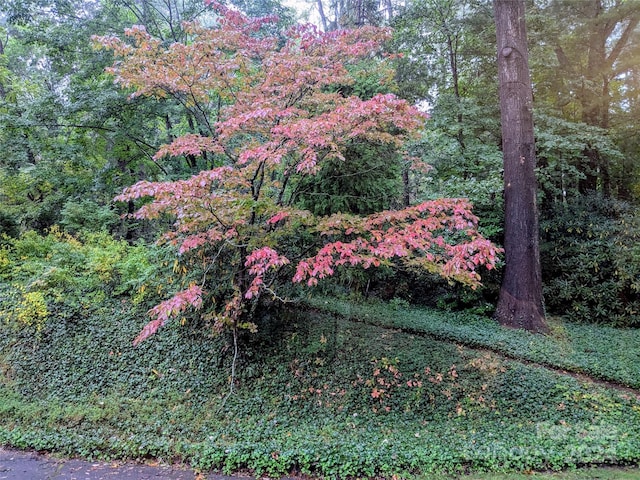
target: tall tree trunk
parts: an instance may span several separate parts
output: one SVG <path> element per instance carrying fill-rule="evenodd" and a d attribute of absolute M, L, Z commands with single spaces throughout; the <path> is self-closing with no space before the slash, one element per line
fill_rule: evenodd
<path fill-rule="evenodd" d="M 458 110 L 457 116 L 458 130 L 456 137 L 462 152 L 466 149 L 465 145 L 463 127 L 463 122 L 462 105 L 459 85 L 458 52 L 459 40 L 458 35 L 447 32 L 446 34 L 448 55 L 449 57 L 449 65 L 452 77 L 454 95 L 456 99 L 456 107 Z M 446 27 L 445 30 L 449 30 Z"/>
<path fill-rule="evenodd" d="M 393 4 L 391 0 L 385 0 L 386 13 L 387 17 L 386 19 L 389 24 L 393 19 L 394 15 L 394 13 Z"/>
<path fill-rule="evenodd" d="M 603 113 L 602 97 L 599 85 L 606 59 L 605 43 L 608 36 L 602 17 L 603 8 L 600 0 L 591 0 L 590 4 L 591 16 L 593 20 L 593 32 L 588 39 L 588 53 L 587 66 L 582 85 L 580 96 L 582 111 L 582 122 L 594 126 L 600 126 Z M 582 171 L 584 178 L 579 181 L 579 191 L 584 194 L 590 191 L 596 191 L 598 187 L 598 176 L 601 158 L 597 150 L 589 147 L 584 153 L 588 160 L 586 169 Z"/>
<path fill-rule="evenodd" d="M 321 21 L 323 29 L 323 31 L 328 32 L 328 22 L 324 11 L 323 4 L 323 0 L 317 0 L 317 3 L 318 11 Z"/>
<path fill-rule="evenodd" d="M 529 71 L 525 19 L 525 0 L 494 0 L 494 5 L 497 41 L 499 83 L 504 165 L 505 215 L 505 247 L 506 266 L 495 317 L 503 325 L 544 333 L 548 330 L 545 321 L 542 292 L 541 269 L 539 256 L 538 221 L 536 202 L 535 153 L 532 106 L 533 100 Z"/>
<path fill-rule="evenodd" d="M 7 91 L 4 84 L 0 80 L 0 99 L 4 100 L 6 97 Z M 7 41 L 3 41 L 0 37 L 0 58 L 1 60 L 3 56 L 4 58 L 5 50 L 5 42 Z"/>

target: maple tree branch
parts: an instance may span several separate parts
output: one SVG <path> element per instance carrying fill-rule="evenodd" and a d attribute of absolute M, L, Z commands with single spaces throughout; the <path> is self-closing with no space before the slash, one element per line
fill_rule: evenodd
<path fill-rule="evenodd" d="M 166 175 L 168 174 L 167 170 L 153 158 L 154 157 L 145 150 L 138 145 L 136 140 L 133 140 L 134 142 L 138 147 L 148 158 L 150 160 Z"/>
<path fill-rule="evenodd" d="M 249 245 L 247 244 L 235 243 L 230 240 L 225 240 L 225 243 L 235 248 L 242 249 L 242 248 L 246 248 Z"/>
<path fill-rule="evenodd" d="M 285 174 L 284 177 L 282 186 L 278 195 L 278 198 L 276 204 L 279 206 L 283 206 L 284 193 L 286 189 L 289 180 L 291 176 L 291 174 Z"/>
<path fill-rule="evenodd" d="M 273 299 L 285 304 L 291 303 L 295 303 L 294 301 L 289 299 L 280 297 L 276 292 L 269 287 L 263 287 L 265 291 L 266 291 L 271 294 Z"/>
<path fill-rule="evenodd" d="M 220 122 L 220 118 L 222 103 L 222 99 L 220 95 L 217 95 L 217 99 L 216 116 L 216 123 L 218 123 Z"/>
<path fill-rule="evenodd" d="M 276 299 L 283 303 L 294 303 L 292 300 L 280 297 L 272 288 L 272 286 L 278 278 L 280 273 L 284 267 L 284 265 L 280 265 L 277 269 L 275 273 L 272 277 L 268 284 L 263 286 L 264 290 L 271 294 L 273 297 L 273 299 Z"/>
<path fill-rule="evenodd" d="M 285 108 L 289 108 L 295 105 L 301 101 L 307 94 L 313 91 L 310 86 L 306 86 L 300 90 L 294 97 L 295 92 L 291 92 L 289 95 L 289 100 L 285 102 Z"/>
<path fill-rule="evenodd" d="M 261 188 L 264 180 L 265 170 L 265 161 L 261 161 L 251 181 L 252 197 L 254 201 L 258 200 Z M 256 185 L 256 179 L 257 181 L 259 176 L 261 178 Z"/>
<path fill-rule="evenodd" d="M 229 226 L 223 222 L 213 209 L 214 208 L 209 208 L 209 210 L 212 215 L 224 229 L 228 230 L 229 228 Z"/>
<path fill-rule="evenodd" d="M 234 355 L 232 360 L 230 382 L 230 386 L 229 391 L 223 400 L 218 410 L 218 413 L 221 412 L 226 402 L 234 392 L 234 386 L 236 374 L 236 368 L 238 355 L 239 351 L 238 344 L 238 331 L 237 320 L 234 320 L 232 330 L 233 339 Z"/>
<path fill-rule="evenodd" d="M 228 158 L 231 164 L 232 165 L 233 165 L 237 164 L 238 158 L 233 156 L 230 152 L 227 145 L 223 145 L 223 151 L 224 155 Z"/>
<path fill-rule="evenodd" d="M 169 16 L 165 15 L 160 9 L 151 2 L 150 1 L 150 6 L 164 22 L 168 25 L 171 32 L 171 36 L 174 41 L 179 41 L 175 31 L 173 18 L 171 5 L 170 1 L 163 2 L 167 8 L 169 12 Z"/>
<path fill-rule="evenodd" d="M 153 18 L 149 19 L 143 10 L 142 12 L 134 3 L 127 2 L 126 0 L 123 0 L 123 3 L 128 10 L 130 10 L 139 22 L 146 27 L 151 22 L 157 31 L 155 32 L 161 40 L 164 40 L 161 29 L 157 22 Z"/>
<path fill-rule="evenodd" d="M 227 79 L 227 77 L 223 77 L 223 81 L 228 91 L 235 101 L 238 102 L 238 99 L 236 93 L 233 88 L 232 86 Z"/>
<path fill-rule="evenodd" d="M 193 102 L 199 108 L 194 112 L 192 108 L 187 103 L 186 95 L 180 93 L 175 91 L 166 85 L 158 85 L 157 88 L 161 89 L 180 103 L 185 110 L 194 116 L 199 123 L 203 120 L 206 127 L 213 136 L 215 133 L 211 126 L 203 109 L 199 105 L 198 101 L 192 93 L 190 95 Z M 177 74 L 181 76 L 179 72 L 174 70 Z"/>
<path fill-rule="evenodd" d="M 215 132 L 208 119 L 208 117 L 204 109 L 193 93 L 191 87 L 189 87 L 190 89 L 191 95 L 193 102 L 201 116 L 203 121 L 205 124 L 208 130 L 211 134 L 213 136 L 215 136 Z"/>
<path fill-rule="evenodd" d="M 206 280 L 206 278 L 209 272 L 214 265 L 224 249 L 225 243 L 222 243 L 218 251 L 211 259 L 203 273 L 202 284 L 204 287 Z"/>

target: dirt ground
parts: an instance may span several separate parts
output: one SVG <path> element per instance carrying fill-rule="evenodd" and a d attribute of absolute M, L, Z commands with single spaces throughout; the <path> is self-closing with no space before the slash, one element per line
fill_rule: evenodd
<path fill-rule="evenodd" d="M 0 447 L 0 480 L 233 480 L 238 480 L 238 477 L 228 477 L 216 475 L 199 475 L 194 471 L 185 467 L 164 465 L 147 465 L 123 462 L 90 462 L 72 459 L 62 459 L 47 455 L 43 455 L 33 452 L 23 452 Z"/>

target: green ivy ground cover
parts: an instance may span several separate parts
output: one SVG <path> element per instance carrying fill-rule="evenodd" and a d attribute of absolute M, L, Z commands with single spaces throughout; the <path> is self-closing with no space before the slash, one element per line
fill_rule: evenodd
<path fill-rule="evenodd" d="M 561 472 L 550 473 L 548 472 L 528 472 L 520 474 L 482 474 L 468 475 L 464 476 L 464 480 L 530 480 L 534 479 L 549 480 L 637 480 L 640 476 L 640 470 L 636 467 L 617 468 L 605 467 L 600 468 L 586 468 Z M 423 478 L 431 480 L 451 480 L 451 477 L 438 477 L 430 476 Z"/>
<path fill-rule="evenodd" d="M 552 335 L 544 336 L 502 327 L 489 318 L 467 313 L 447 312 L 429 309 L 382 303 L 355 303 L 344 300 L 317 297 L 305 300 L 306 304 L 318 309 L 373 324 L 431 336 L 437 339 L 458 342 L 470 347 L 491 349 L 507 356 L 577 373 L 584 373 L 599 379 L 610 381 L 635 388 L 640 388 L 640 330 L 552 321 Z"/>
<path fill-rule="evenodd" d="M 231 354 L 225 338 L 209 338 L 196 323 L 172 324 L 136 349 L 130 343 L 147 318 L 123 299 L 107 301 L 71 319 L 49 322 L 39 334 L 4 328 L 0 335 L 0 444 L 95 458 L 155 458 L 186 461 L 199 468 L 231 472 L 248 468 L 258 474 L 281 475 L 291 472 L 310 473 L 331 477 L 412 475 L 448 472 L 554 470 L 585 465 L 637 463 L 640 458 L 640 404 L 635 396 L 579 382 L 571 377 L 450 342 L 312 312 L 292 312 L 262 321 L 260 333 L 245 340 L 236 391 L 225 403 Z"/>

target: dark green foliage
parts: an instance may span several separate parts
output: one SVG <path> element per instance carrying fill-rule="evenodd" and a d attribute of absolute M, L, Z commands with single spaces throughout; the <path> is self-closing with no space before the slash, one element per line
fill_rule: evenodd
<path fill-rule="evenodd" d="M 361 281 L 359 291 L 352 288 L 347 291 L 353 300 L 363 298 L 362 293 L 366 293 L 366 297 L 385 301 L 400 302 L 407 306 L 412 305 L 436 308 L 448 312 L 463 311 L 480 314 L 490 314 L 494 310 L 499 288 L 500 274 L 497 270 L 483 272 L 482 278 L 483 284 L 474 290 L 469 287 L 452 283 L 438 275 L 429 273 L 419 269 L 403 269 L 399 266 L 393 269 L 389 268 L 386 275 L 370 274 L 364 279 L 368 282 L 365 286 Z M 363 289 L 368 286 L 367 292 Z M 340 294 L 344 292 L 332 292 Z"/>
<path fill-rule="evenodd" d="M 300 206 L 311 211 L 317 215 L 328 215 L 339 212 L 360 214 L 364 215 L 387 209 L 399 204 L 401 187 L 400 175 L 401 171 L 401 160 L 397 152 L 387 146 L 372 144 L 354 144 L 345 151 L 345 160 L 334 160 L 324 163 L 322 168 L 316 175 L 304 178 L 296 188 L 295 196 Z"/>
<path fill-rule="evenodd" d="M 565 315 L 574 320 L 582 322 L 593 322 L 618 326 L 640 326 L 640 222 L 631 205 L 597 195 L 572 198 L 564 203 L 556 203 L 550 211 L 546 212 L 541 222 L 541 258 L 545 283 L 545 295 L 547 308 L 550 313 Z"/>
<path fill-rule="evenodd" d="M 5 235 L 11 237 L 16 237 L 19 233 L 19 228 L 17 219 L 14 215 L 2 209 L 0 212 L 0 235 Z"/>
<path fill-rule="evenodd" d="M 208 386 L 225 380 L 205 375 L 206 371 L 215 370 L 220 345 L 209 341 L 189 328 L 166 328 L 160 342 L 149 342 L 135 349 L 131 343 L 146 321 L 144 309 L 134 309 L 119 301 L 106 301 L 98 307 L 73 311 L 73 316 L 51 318 L 41 335 L 41 341 L 29 341 L 28 332 L 15 333 L 3 341 L 3 352 L 11 344 L 10 354 L 3 358 L 10 366 L 9 376 L 12 389 L 26 396 L 51 396 L 63 400 L 84 399 L 111 394 L 126 395 L 132 399 L 172 393 L 180 385 L 193 390 L 193 396 L 200 397 L 208 392 Z M 194 355 L 196 349 L 202 357 L 195 365 L 185 354 L 185 347 Z M 51 369 L 42 369 L 45 364 L 56 365 Z"/>
<path fill-rule="evenodd" d="M 396 147 L 382 143 L 355 141 L 342 152 L 344 160 L 335 159 L 327 162 L 323 162 L 321 170 L 312 176 L 305 176 L 295 187 L 291 197 L 294 202 L 317 215 L 328 215 L 339 212 L 366 215 L 402 205 L 403 184 L 402 173 L 407 167 L 407 162 Z M 346 66 L 356 80 L 350 85 L 335 85 L 330 88 L 344 96 L 357 96 L 362 99 L 369 99 L 378 94 L 385 94 L 396 89 L 393 79 L 393 69 L 376 57 Z"/>
<path fill-rule="evenodd" d="M 118 216 L 110 206 L 102 206 L 91 200 L 85 199 L 79 201 L 67 201 L 62 208 L 60 224 L 69 234 L 76 234 L 83 231 L 90 232 L 109 231 L 119 223 Z"/>
<path fill-rule="evenodd" d="M 549 114 L 540 113 L 535 116 L 536 132 L 536 153 L 538 165 L 537 174 L 542 200 L 541 204 L 543 212 L 551 208 L 554 202 L 559 202 L 579 196 L 579 183 L 585 178 L 585 174 L 595 174 L 589 165 L 590 159 L 588 153 L 593 151 L 608 167 L 610 175 L 621 177 L 625 175 L 620 171 L 624 164 L 624 157 L 605 130 L 577 122 L 570 122 Z M 620 178 L 621 188 L 626 183 Z"/>

